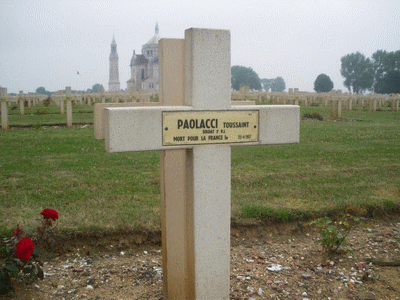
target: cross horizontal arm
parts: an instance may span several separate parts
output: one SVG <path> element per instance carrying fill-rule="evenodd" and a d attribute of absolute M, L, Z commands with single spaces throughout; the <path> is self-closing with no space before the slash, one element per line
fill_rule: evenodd
<path fill-rule="evenodd" d="M 203 112 L 194 109 L 189 106 L 161 106 L 157 107 L 138 107 L 116 108 L 107 108 L 105 111 L 105 143 L 107 152 L 147 151 L 152 150 L 163 150 L 189 148 L 193 147 L 193 144 L 179 144 L 179 138 L 176 144 L 170 145 L 163 144 L 163 131 L 168 129 L 163 126 L 163 113 L 168 112 L 183 112 L 182 115 L 190 115 L 190 112 Z M 275 144 L 299 143 L 300 119 L 300 106 L 284 105 L 275 106 L 269 105 L 260 105 L 258 106 L 232 106 L 228 111 L 232 112 L 237 111 L 258 112 L 258 124 L 254 125 L 254 128 L 258 127 L 258 135 L 255 141 L 246 142 L 243 140 L 233 143 L 220 141 L 211 141 L 214 143 L 222 143 L 235 146 Z M 218 131 L 224 131 L 221 122 L 215 121 L 218 117 L 220 111 L 211 111 L 210 114 L 215 119 L 199 120 L 195 120 L 189 125 L 188 121 L 178 123 L 177 126 L 182 128 L 189 127 L 204 128 L 206 135 L 213 130 Z M 232 122 L 225 127 L 248 126 L 248 122 Z M 212 135 L 217 139 L 225 136 L 223 135 Z M 243 135 L 244 140 L 247 135 Z M 213 129 L 208 132 L 207 129 Z M 209 135 L 205 136 L 210 139 Z"/>
<path fill-rule="evenodd" d="M 259 110 L 259 118 L 260 122 L 259 129 L 259 140 L 258 145 L 277 144 L 284 144 L 299 143 L 300 135 L 300 106 L 294 105 L 267 105 L 247 106 L 243 105 L 237 106 L 232 105 L 231 110 Z M 247 144 L 235 144 L 235 146 L 243 146 Z"/>

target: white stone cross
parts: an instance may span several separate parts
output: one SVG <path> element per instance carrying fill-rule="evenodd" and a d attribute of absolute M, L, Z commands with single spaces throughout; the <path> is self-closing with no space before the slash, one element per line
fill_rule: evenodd
<path fill-rule="evenodd" d="M 185 31 L 185 39 L 164 39 L 160 41 L 160 96 L 168 99 L 175 94 L 182 98 L 182 105 L 172 106 L 105 108 L 105 143 L 107 152 L 162 150 L 161 161 L 161 176 L 163 248 L 164 299 L 197 299 L 206 300 L 229 299 L 230 268 L 231 168 L 231 146 L 238 146 L 295 143 L 299 142 L 300 108 L 294 105 L 256 106 L 231 106 L 231 81 L 230 32 L 226 30 L 219 30 L 191 28 Z M 168 169 L 176 160 L 181 160 L 182 169 Z M 171 153 L 184 153 L 183 158 L 169 158 Z M 169 105 L 175 101 L 162 100 L 163 105 Z M 182 177 L 176 177 L 174 173 L 182 173 Z M 180 204 L 178 209 L 168 207 Z"/>

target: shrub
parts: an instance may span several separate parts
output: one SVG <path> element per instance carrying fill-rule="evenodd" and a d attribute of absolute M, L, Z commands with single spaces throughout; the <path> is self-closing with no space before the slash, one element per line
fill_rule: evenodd
<path fill-rule="evenodd" d="M 310 114 L 312 113 L 305 113 L 303 114 L 303 118 L 314 119 L 321 120 L 322 122 L 323 118 L 319 113 L 315 112 L 314 113 Z"/>
<path fill-rule="evenodd" d="M 60 253 L 61 249 L 60 246 L 51 238 L 49 234 L 55 227 L 53 223 L 58 220 L 58 213 L 54 210 L 46 209 L 41 212 L 43 218 L 41 221 L 41 226 L 38 227 L 36 232 L 25 236 L 23 230 L 18 224 L 11 238 L 3 238 L 0 242 L 0 253 L 5 259 L 4 265 L 0 269 L 0 295 L 4 295 L 14 290 L 13 284 L 17 281 L 30 281 L 32 282 L 37 279 L 44 279 L 44 274 L 42 268 L 43 264 L 39 259 L 40 248 L 45 245 L 51 248 L 55 247 Z"/>
<path fill-rule="evenodd" d="M 40 115 L 47 114 L 48 112 L 48 110 L 46 109 L 37 108 L 35 114 Z"/>
<path fill-rule="evenodd" d="M 44 107 L 45 106 L 49 106 L 50 104 L 50 97 L 46 98 L 43 102 Z"/>
<path fill-rule="evenodd" d="M 306 224 L 310 226 L 313 225 L 319 228 L 320 239 L 317 240 L 316 243 L 321 244 L 324 252 L 331 254 L 338 251 L 339 247 L 344 247 L 347 245 L 345 240 L 354 225 L 361 222 L 364 218 L 355 216 L 354 214 L 360 214 L 364 213 L 364 209 L 359 209 L 353 206 L 349 206 L 346 210 L 346 212 L 341 215 L 338 221 L 334 221 L 327 217 L 318 218 Z"/>

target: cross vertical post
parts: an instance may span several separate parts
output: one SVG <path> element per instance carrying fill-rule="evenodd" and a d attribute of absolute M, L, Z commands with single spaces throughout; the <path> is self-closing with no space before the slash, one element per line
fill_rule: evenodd
<path fill-rule="evenodd" d="M 10 102 L 7 102 L 7 88 L 1 88 L 0 86 L 0 96 L 1 114 L 1 122 L 2 130 L 7 130 L 8 128 L 8 103 Z"/>
<path fill-rule="evenodd" d="M 20 91 L 19 94 L 19 99 L 18 97 L 20 109 L 20 115 L 23 116 L 24 116 L 24 96 L 23 91 Z"/>
<path fill-rule="evenodd" d="M 67 127 L 70 128 L 72 127 L 72 101 L 71 88 L 72 87 L 68 86 L 65 88 L 66 94 L 66 113 L 67 123 Z"/>
<path fill-rule="evenodd" d="M 194 290 L 191 299 L 229 299 L 230 251 L 230 221 L 231 147 L 227 145 L 196 145 L 189 151 L 188 160 L 189 178 L 187 188 L 188 198 L 188 264 L 189 280 L 195 280 L 189 284 Z M 230 32 L 226 30 L 208 30 L 191 28 L 185 31 L 185 99 L 186 105 L 191 105 L 194 110 L 226 110 L 230 108 L 231 90 Z"/>
<path fill-rule="evenodd" d="M 161 153 L 161 173 L 163 252 L 164 294 L 165 299 L 205 299 L 211 297 L 224 300 L 229 294 L 230 205 L 230 146 L 208 145 L 186 150 L 166 150 Z M 195 109 L 223 110 L 230 108 L 230 35 L 228 31 L 190 29 L 186 31 L 184 40 L 165 39 L 160 41 L 160 96 L 162 105 L 189 105 Z M 205 81 L 202 75 L 210 73 L 210 77 Z M 216 47 L 220 50 L 219 55 L 214 53 Z M 203 63 L 208 57 L 210 63 Z M 205 249 L 212 249 L 211 253 Z M 208 56 L 213 53 L 212 59 Z"/>

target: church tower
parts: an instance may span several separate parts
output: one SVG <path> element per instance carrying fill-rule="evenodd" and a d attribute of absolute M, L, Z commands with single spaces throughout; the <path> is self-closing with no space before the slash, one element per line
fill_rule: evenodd
<path fill-rule="evenodd" d="M 119 73 L 118 66 L 118 61 L 117 46 L 114 35 L 113 38 L 111 45 L 111 51 L 109 59 L 110 63 L 109 80 L 109 88 L 108 90 L 112 92 L 116 91 L 120 91 Z"/>

